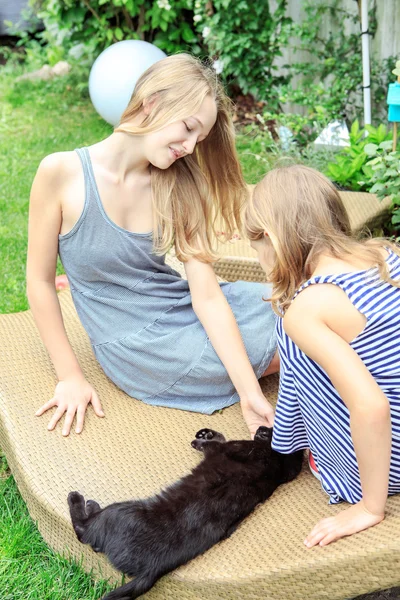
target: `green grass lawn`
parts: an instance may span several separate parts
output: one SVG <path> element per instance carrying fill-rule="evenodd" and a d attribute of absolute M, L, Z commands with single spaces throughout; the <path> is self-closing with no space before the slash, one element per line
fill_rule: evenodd
<path fill-rule="evenodd" d="M 113 130 L 95 112 L 89 100 L 76 91 L 76 80 L 72 77 L 51 82 L 22 82 L 14 85 L 11 73 L 0 73 L 0 313 L 9 313 L 28 309 L 25 291 L 25 270 L 29 192 L 37 167 L 44 156 L 57 151 L 64 151 L 91 144 L 107 136 Z M 29 516 L 25 505 L 8 470 L 5 458 L 0 453 L 0 600 L 95 600 L 107 591 L 105 582 L 96 583 L 75 564 L 58 556 L 47 547 Z M 259 154 L 264 150 L 261 143 L 249 134 L 238 139 L 238 147 L 248 183 L 255 183 L 267 169 L 267 160 Z M 57 272 L 62 272 L 60 264 Z"/>
<path fill-rule="evenodd" d="M 95 582 L 74 562 L 70 562 L 56 554 L 47 547 L 29 516 L 27 509 L 16 487 L 13 477 L 8 472 L 3 458 L 0 463 L 0 594 L 1 600 L 97 600 L 111 588 L 104 582 Z"/>

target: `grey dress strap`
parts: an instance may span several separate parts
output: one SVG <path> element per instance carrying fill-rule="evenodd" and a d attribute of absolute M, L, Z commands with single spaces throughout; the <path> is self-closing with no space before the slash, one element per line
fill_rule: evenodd
<path fill-rule="evenodd" d="M 97 188 L 91 164 L 90 157 L 87 147 L 81 148 L 75 149 L 75 151 L 78 155 L 82 164 L 83 172 L 84 176 L 85 190 L 85 204 L 90 201 L 90 199 L 95 197 Z"/>
<path fill-rule="evenodd" d="M 75 149 L 75 151 L 78 155 L 82 163 L 85 181 L 92 178 L 91 177 L 92 173 L 91 172 L 87 148 L 77 148 L 79 149 Z"/>

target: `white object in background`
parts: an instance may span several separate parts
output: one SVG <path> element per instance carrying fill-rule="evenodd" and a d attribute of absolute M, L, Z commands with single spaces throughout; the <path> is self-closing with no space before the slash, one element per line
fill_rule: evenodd
<path fill-rule="evenodd" d="M 361 44 L 363 64 L 363 81 L 364 103 L 364 125 L 371 125 L 371 81 L 370 76 L 369 53 L 369 43 L 368 20 L 368 0 L 361 0 Z"/>
<path fill-rule="evenodd" d="M 361 0 L 361 29 L 362 51 L 363 75 L 363 87 L 364 109 L 364 125 L 371 124 L 371 99 L 370 76 L 370 54 L 369 43 L 368 20 L 368 0 Z"/>
<path fill-rule="evenodd" d="M 94 107 L 103 119 L 115 127 L 120 121 L 121 116 L 128 104 L 137 81 L 144 71 L 156 62 L 166 57 L 165 53 L 157 47 L 147 42 L 138 40 L 126 40 L 113 44 L 101 53 L 92 66 L 89 78 L 89 94 Z"/>
<path fill-rule="evenodd" d="M 339 150 L 343 147 L 350 145 L 349 131 L 345 122 L 333 121 L 321 132 L 314 142 L 314 145 L 323 148 L 331 149 L 335 149 Z"/>
<path fill-rule="evenodd" d="M 280 139 L 283 151 L 287 151 L 291 148 L 290 147 L 293 142 L 293 133 L 285 126 L 279 126 L 278 131 L 278 135 Z"/>

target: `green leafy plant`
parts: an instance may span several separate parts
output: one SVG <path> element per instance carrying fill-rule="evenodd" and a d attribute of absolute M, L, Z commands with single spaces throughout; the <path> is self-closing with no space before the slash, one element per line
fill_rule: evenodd
<path fill-rule="evenodd" d="M 292 85 L 293 78 L 281 87 L 279 99 L 280 103 L 291 103 L 302 107 L 303 111 L 312 114 L 317 106 L 323 106 L 331 120 L 345 120 L 349 124 L 355 120 L 362 109 L 363 99 L 361 83 L 363 79 L 361 53 L 360 21 L 356 3 L 349 4 L 349 10 L 342 0 L 329 0 L 329 2 L 315 2 L 315 0 L 304 0 L 302 4 L 303 18 L 300 22 L 293 22 L 290 28 L 290 46 L 294 54 L 291 64 L 285 66 L 292 76 L 296 76 L 296 86 Z M 371 57 L 371 92 L 374 117 L 378 123 L 387 115 L 386 97 L 388 84 L 391 79 L 390 73 L 394 66 L 395 56 L 380 61 Z M 372 38 L 377 30 L 376 0 L 369 12 L 369 32 Z M 295 60 L 298 55 L 302 56 L 302 60 Z"/>
<path fill-rule="evenodd" d="M 328 163 L 325 173 L 337 183 L 346 188 L 357 191 L 360 190 L 368 190 L 370 186 L 369 179 L 372 174 L 372 168 L 367 164 L 368 156 L 365 150 L 366 146 L 372 144 L 379 144 L 391 139 L 392 135 L 383 124 L 376 128 L 370 125 L 366 125 L 365 129 L 361 129 L 357 120 L 352 125 L 350 131 L 350 145 L 337 153 L 334 161 Z"/>
<path fill-rule="evenodd" d="M 277 89 L 291 77 L 276 74 L 277 68 L 274 64 L 275 59 L 281 55 L 281 48 L 287 42 L 288 28 L 292 21 L 286 14 L 288 0 L 263 0 L 259 2 L 252 0 L 212 0 L 195 0 L 193 20 L 196 24 L 197 31 L 201 35 L 206 52 L 215 60 L 215 66 L 231 92 L 235 93 L 235 88 L 246 94 L 250 92 L 256 99 L 266 101 L 274 110 L 279 108 Z"/>
<path fill-rule="evenodd" d="M 316 105 L 314 109 L 306 114 L 299 114 L 288 112 L 277 112 L 273 113 L 268 111 L 262 114 L 264 121 L 272 120 L 276 122 L 277 127 L 282 126 L 287 127 L 291 132 L 293 136 L 293 140 L 300 148 L 304 148 L 310 143 L 315 140 L 321 131 L 328 125 L 330 118 L 325 108 L 322 106 Z"/>
<path fill-rule="evenodd" d="M 396 75 L 398 78 L 400 75 L 400 61 L 397 61 L 395 67 L 392 71 L 392 73 Z"/>
<path fill-rule="evenodd" d="M 373 184 L 370 190 L 371 193 L 375 193 L 380 200 L 390 197 L 391 201 L 391 210 L 392 214 L 391 221 L 394 226 L 396 232 L 400 235 L 400 152 L 396 150 L 392 151 L 392 142 L 388 141 L 384 141 L 378 144 L 368 143 L 365 147 L 365 152 L 369 159 L 367 165 L 371 171 L 371 175 L 369 179 L 369 184 Z"/>
<path fill-rule="evenodd" d="M 289 79 L 290 75 L 278 75 L 274 63 L 287 39 L 288 26 L 292 21 L 286 14 L 288 0 L 265 0 L 258 2 L 245 0 L 155 0 L 29 0 L 30 5 L 37 17 L 41 19 L 45 29 L 34 34 L 19 33 L 29 64 L 35 67 L 46 62 L 52 65 L 63 59 L 88 68 L 99 53 L 111 44 L 126 39 L 140 39 L 155 44 L 168 54 L 185 51 L 198 55 L 209 55 L 213 61 L 216 72 L 220 73 L 231 94 L 252 94 L 258 98 L 269 101 L 273 109 L 278 109 L 278 87 Z"/>
<path fill-rule="evenodd" d="M 37 54 L 42 50 L 48 63 L 52 65 L 59 60 L 71 58 L 81 62 L 86 61 L 89 65 L 99 53 L 111 44 L 126 39 L 140 39 L 153 43 L 169 54 L 190 49 L 192 53 L 198 54 L 201 50 L 191 19 L 193 0 L 28 0 L 32 9 L 44 25 L 44 29 L 36 35 L 34 40 L 27 39 L 26 34 L 21 33 L 21 40 L 25 48 Z"/>

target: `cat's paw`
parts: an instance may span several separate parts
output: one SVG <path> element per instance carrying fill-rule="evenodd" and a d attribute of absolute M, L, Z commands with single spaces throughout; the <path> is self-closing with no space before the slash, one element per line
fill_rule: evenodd
<path fill-rule="evenodd" d="M 271 442 L 273 429 L 264 426 L 260 426 L 257 430 L 255 435 L 253 439 L 266 442 Z"/>
<path fill-rule="evenodd" d="M 211 440 L 219 442 L 225 442 L 225 440 L 224 436 L 220 433 L 210 429 L 205 428 L 200 430 L 195 434 L 195 438 L 198 439 L 209 441 Z"/>
<path fill-rule="evenodd" d="M 69 493 L 67 501 L 69 506 L 71 520 L 76 534 L 79 540 L 81 540 L 84 531 L 83 524 L 86 522 L 87 518 L 85 507 L 85 500 L 83 496 L 77 492 L 74 491 Z"/>
<path fill-rule="evenodd" d="M 85 506 L 85 499 L 79 492 L 73 491 L 71 492 L 70 492 L 67 499 L 70 509 L 79 508 L 80 508 Z"/>
<path fill-rule="evenodd" d="M 93 515 L 101 511 L 101 507 L 100 506 L 96 501 L 90 499 L 86 501 L 86 513 L 88 517 Z"/>
<path fill-rule="evenodd" d="M 195 435 L 196 439 L 191 442 L 192 447 L 197 450 L 202 451 L 204 445 L 211 441 L 216 442 L 225 442 L 225 439 L 223 435 L 213 430 L 204 428 L 198 431 Z"/>

